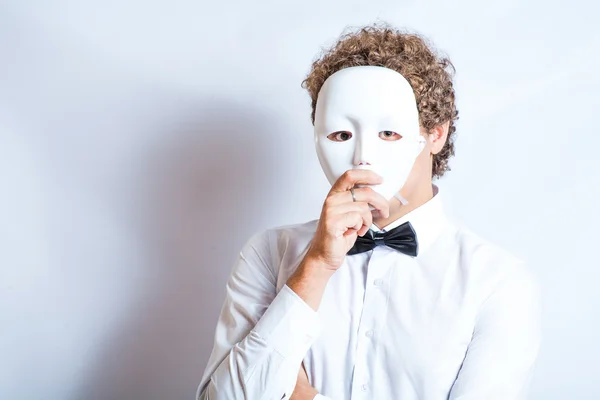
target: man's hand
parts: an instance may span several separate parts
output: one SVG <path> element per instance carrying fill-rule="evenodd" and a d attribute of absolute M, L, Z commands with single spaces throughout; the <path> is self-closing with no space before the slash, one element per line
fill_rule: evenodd
<path fill-rule="evenodd" d="M 371 170 L 350 169 L 345 172 L 333 185 L 324 202 L 313 239 L 305 257 L 320 260 L 325 270 L 334 273 L 343 263 L 347 253 L 353 246 L 358 236 L 364 236 L 369 230 L 373 222 L 373 213 L 370 209 L 371 205 L 381 217 L 389 218 L 389 202 L 380 194 L 370 187 L 354 187 L 358 184 L 372 184 L 377 185 L 383 183 L 383 178 Z M 355 202 L 349 189 L 354 189 Z"/>
<path fill-rule="evenodd" d="M 309 382 L 307 374 L 302 363 L 298 375 L 297 382 L 294 390 L 290 399 L 291 400 L 313 400 L 318 393 L 318 391 L 311 386 Z"/>
<path fill-rule="evenodd" d="M 379 215 L 384 218 L 389 218 L 389 202 L 380 194 L 369 187 L 354 188 L 355 202 L 350 191 L 356 184 L 381 184 L 384 179 L 371 170 L 352 169 L 347 171 L 335 182 L 324 202 L 314 237 L 305 256 L 297 268 L 287 281 L 287 285 L 312 308 L 317 311 L 327 284 L 330 278 L 343 263 L 347 253 L 353 246 L 358 236 L 364 236 L 372 224 L 374 218 L 369 205 L 379 211 Z"/>

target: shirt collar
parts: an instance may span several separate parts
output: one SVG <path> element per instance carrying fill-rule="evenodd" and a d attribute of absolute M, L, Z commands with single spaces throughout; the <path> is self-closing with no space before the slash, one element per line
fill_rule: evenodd
<path fill-rule="evenodd" d="M 420 251 L 424 250 L 430 244 L 436 239 L 438 235 L 447 223 L 447 218 L 444 211 L 441 197 L 439 191 L 439 187 L 432 183 L 433 194 L 433 198 L 396 220 L 386 225 L 383 229 L 379 229 L 375 224 L 371 224 L 371 229 L 375 232 L 386 232 L 408 221 L 409 221 L 415 230 Z"/>

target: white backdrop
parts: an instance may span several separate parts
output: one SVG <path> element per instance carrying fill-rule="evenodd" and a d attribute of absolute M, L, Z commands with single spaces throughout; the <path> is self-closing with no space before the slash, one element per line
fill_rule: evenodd
<path fill-rule="evenodd" d="M 224 285 L 237 253 L 249 236 L 260 229 L 316 219 L 329 187 L 314 152 L 309 97 L 300 85 L 320 47 L 330 45 L 345 28 L 381 20 L 423 32 L 451 57 L 457 69 L 456 84 L 459 115 L 456 156 L 446 177 L 438 182 L 452 216 L 485 238 L 528 260 L 538 274 L 544 293 L 544 339 L 533 388 L 533 399 L 600 399 L 600 314 L 598 240 L 600 183 L 598 177 L 600 32 L 598 3 L 537 1 L 426 1 L 263 2 L 141 1 L 16 1 L 0 1 L 0 399 L 192 399 L 211 350 L 214 328 L 224 295 Z"/>

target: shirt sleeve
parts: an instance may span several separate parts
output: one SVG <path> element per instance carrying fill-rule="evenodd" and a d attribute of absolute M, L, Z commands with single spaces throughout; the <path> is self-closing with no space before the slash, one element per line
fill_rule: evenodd
<path fill-rule="evenodd" d="M 205 371 L 196 393 L 196 399 L 211 400 L 225 399 L 272 400 L 289 399 L 294 389 L 299 369 L 305 354 L 320 333 L 318 314 L 286 285 L 277 294 L 275 273 L 272 264 L 268 230 L 253 235 L 244 245 L 235 262 L 226 286 L 226 295 L 216 327 L 213 348 Z"/>
<path fill-rule="evenodd" d="M 502 279 L 488 298 L 484 301 L 476 321 L 472 339 L 470 343 L 461 369 L 450 393 L 449 400 L 474 400 L 478 399 L 507 400 L 526 399 L 541 341 L 541 321 L 540 288 L 533 274 L 521 263 Z"/>
<path fill-rule="evenodd" d="M 319 394 L 318 394 L 312 399 L 315 400 L 332 400 L 332 399 L 323 395 Z"/>

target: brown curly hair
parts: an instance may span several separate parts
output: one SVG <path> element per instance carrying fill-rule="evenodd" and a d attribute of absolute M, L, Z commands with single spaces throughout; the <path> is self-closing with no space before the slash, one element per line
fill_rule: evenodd
<path fill-rule="evenodd" d="M 455 105 L 455 96 L 452 79 L 455 72 L 454 66 L 446 55 L 439 55 L 429 40 L 424 36 L 414 32 L 402 31 L 391 26 L 387 23 L 377 23 L 362 27 L 355 31 L 343 32 L 335 44 L 329 49 L 321 49 L 321 53 L 313 63 L 310 72 L 300 85 L 309 91 L 312 101 L 311 119 L 314 126 L 317 96 L 325 80 L 334 73 L 344 68 L 356 66 L 381 66 L 395 70 L 405 77 L 413 89 L 416 98 L 420 124 L 428 133 L 434 127 L 449 121 L 449 126 L 447 140 L 441 151 L 433 156 L 432 177 L 440 177 L 449 169 L 448 162 L 449 158 L 454 155 L 455 122 L 458 118 L 458 111 Z"/>

